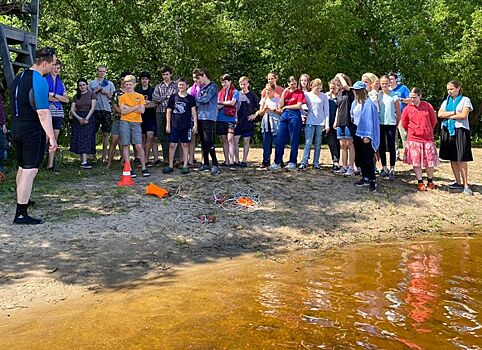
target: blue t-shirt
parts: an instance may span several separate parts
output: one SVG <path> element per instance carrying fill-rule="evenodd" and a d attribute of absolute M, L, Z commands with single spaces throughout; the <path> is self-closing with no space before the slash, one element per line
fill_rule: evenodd
<path fill-rule="evenodd" d="M 235 123 L 236 121 L 236 116 L 229 116 L 225 115 L 225 109 L 224 107 L 219 110 L 217 118 L 217 121 L 224 122 Z M 233 99 L 237 101 L 239 101 L 239 91 L 237 90 L 235 90 L 233 95 Z"/>
<path fill-rule="evenodd" d="M 408 98 L 410 94 L 410 90 L 404 85 L 400 84 L 398 84 L 396 88 L 392 89 L 392 93 L 399 97 L 400 99 L 404 99 Z M 401 111 L 402 113 L 407 104 L 403 103 L 403 101 L 401 101 L 400 106 Z"/>
<path fill-rule="evenodd" d="M 10 94 L 12 110 L 12 122 L 31 122 L 40 125 L 40 121 L 36 112 L 38 110 L 49 110 L 48 94 L 49 88 L 46 80 L 37 70 L 28 69 L 16 76 L 10 90 Z"/>

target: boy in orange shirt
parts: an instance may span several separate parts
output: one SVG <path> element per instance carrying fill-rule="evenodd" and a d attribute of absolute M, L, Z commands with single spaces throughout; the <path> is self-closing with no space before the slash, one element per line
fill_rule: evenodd
<path fill-rule="evenodd" d="M 124 159 L 129 160 L 129 148 L 130 144 L 135 144 L 137 155 L 140 159 L 142 168 L 142 176 L 147 178 L 150 174 L 146 167 L 145 153 L 142 144 L 142 132 L 141 127 L 142 119 L 142 115 L 145 111 L 145 100 L 144 96 L 134 91 L 134 87 L 136 83 L 136 78 L 132 75 L 127 75 L 124 79 L 124 85 L 126 92 L 119 97 L 119 107 L 121 112 L 120 127 L 120 136 Z M 137 176 L 133 170 L 131 170 L 131 177 L 135 177 Z"/>

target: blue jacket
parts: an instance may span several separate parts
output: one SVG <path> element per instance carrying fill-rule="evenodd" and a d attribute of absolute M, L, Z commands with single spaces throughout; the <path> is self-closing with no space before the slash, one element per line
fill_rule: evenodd
<path fill-rule="evenodd" d="M 218 109 L 217 111 L 218 93 L 218 87 L 214 82 L 210 82 L 210 83 L 206 85 L 196 98 L 197 112 L 198 116 L 198 120 L 210 120 L 215 122 L 217 119 Z"/>

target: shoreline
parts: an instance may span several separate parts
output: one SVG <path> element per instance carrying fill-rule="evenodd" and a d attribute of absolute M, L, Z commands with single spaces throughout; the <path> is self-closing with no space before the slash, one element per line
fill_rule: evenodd
<path fill-rule="evenodd" d="M 47 223 L 34 227 L 22 227 L 3 221 L 0 225 L 0 319 L 6 320 L 38 306 L 59 303 L 79 295 L 90 295 L 101 291 L 150 283 L 145 277 L 173 273 L 186 264 L 200 264 L 224 258 L 235 258 L 246 254 L 273 255 L 305 249 L 321 252 L 358 243 L 384 243 L 429 235 L 448 235 L 482 231 L 482 194 L 482 149 L 473 150 L 476 161 L 469 165 L 469 176 L 476 196 L 470 197 L 450 191 L 443 185 L 437 190 L 422 193 L 416 190 L 416 181 L 408 166 L 397 162 L 397 178 L 395 182 L 380 180 L 379 192 L 370 195 L 366 188 L 354 188 L 355 177 L 345 178 L 332 174 L 327 167 L 329 152 L 323 149 L 322 155 L 325 166 L 323 170 L 270 173 L 253 168 L 231 172 L 227 169 L 218 177 L 193 172 L 187 176 L 162 176 L 160 168 L 154 169 L 152 178 L 137 179 L 135 188 L 117 188 L 118 168 L 89 173 L 76 183 L 61 179 L 51 187 L 43 184 L 50 179 L 45 175 L 33 191 L 37 206 L 31 211 L 47 217 Z M 213 193 L 233 180 L 255 190 L 260 196 L 261 205 L 255 211 L 230 211 L 219 208 L 212 199 Z M 177 195 L 166 200 L 144 196 L 145 187 L 151 182 L 158 183 Z M 448 183 L 452 177 L 449 163 L 443 162 L 435 174 L 435 183 Z M 13 206 L 3 197 L 0 207 L 7 218 L 13 215 Z M 198 215 L 216 215 L 216 223 L 200 223 Z M 255 148 L 250 157 L 256 163 L 262 152 Z"/>

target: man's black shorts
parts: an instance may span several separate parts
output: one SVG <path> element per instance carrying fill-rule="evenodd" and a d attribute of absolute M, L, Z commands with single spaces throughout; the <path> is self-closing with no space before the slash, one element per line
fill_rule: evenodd
<path fill-rule="evenodd" d="M 42 127 L 36 124 L 34 125 L 22 124 L 24 125 L 17 125 L 15 129 L 14 128 L 13 140 L 16 150 L 16 156 L 19 167 L 26 169 L 39 169 L 43 160 L 46 147 L 46 135 Z"/>

